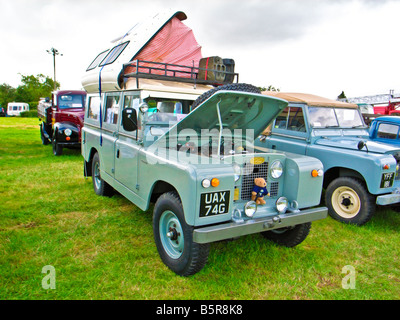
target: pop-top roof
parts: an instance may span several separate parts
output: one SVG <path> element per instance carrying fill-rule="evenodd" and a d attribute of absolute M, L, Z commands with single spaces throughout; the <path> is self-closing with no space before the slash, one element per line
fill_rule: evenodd
<path fill-rule="evenodd" d="M 182 28 L 181 21 L 187 18 L 185 13 L 179 11 L 174 13 L 169 12 L 157 14 L 152 17 L 148 18 L 137 24 L 122 36 L 112 41 L 112 44 L 102 50 L 89 65 L 82 79 L 82 84 L 87 92 L 97 92 L 101 89 L 102 91 L 111 90 L 120 90 L 122 82 L 121 73 L 124 69 L 124 65 L 133 59 L 147 47 L 151 42 L 170 21 L 174 19 L 174 28 Z M 198 53 L 200 49 L 194 45 Z"/>

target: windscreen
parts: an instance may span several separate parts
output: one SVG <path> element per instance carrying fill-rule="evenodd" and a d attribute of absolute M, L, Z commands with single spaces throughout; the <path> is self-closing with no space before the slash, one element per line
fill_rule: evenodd
<path fill-rule="evenodd" d="M 310 123 L 311 127 L 316 128 L 329 128 L 336 127 L 347 128 L 351 128 L 364 127 L 364 124 L 358 109 L 340 108 L 318 107 L 309 107 L 309 113 Z"/>
<path fill-rule="evenodd" d="M 66 94 L 58 96 L 58 106 L 60 109 L 79 108 L 84 108 L 84 96 L 83 96 L 79 94 Z"/>

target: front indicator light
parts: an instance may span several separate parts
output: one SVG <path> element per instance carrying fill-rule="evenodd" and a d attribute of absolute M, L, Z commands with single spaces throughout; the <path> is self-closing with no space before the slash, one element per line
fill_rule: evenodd
<path fill-rule="evenodd" d="M 288 199 L 285 197 L 280 197 L 276 202 L 276 208 L 279 213 L 285 213 L 288 208 Z"/>
<path fill-rule="evenodd" d="M 211 181 L 211 185 L 214 187 L 218 187 L 220 182 L 219 181 L 217 178 L 213 178 Z"/>
<path fill-rule="evenodd" d="M 257 210 L 257 203 L 256 205 L 255 201 L 250 201 L 245 204 L 244 210 L 247 217 L 252 218 L 256 212 Z"/>
<path fill-rule="evenodd" d="M 316 169 L 312 170 L 311 175 L 313 177 L 322 177 L 323 175 L 323 170 L 319 169 L 320 170 L 314 170 Z"/>

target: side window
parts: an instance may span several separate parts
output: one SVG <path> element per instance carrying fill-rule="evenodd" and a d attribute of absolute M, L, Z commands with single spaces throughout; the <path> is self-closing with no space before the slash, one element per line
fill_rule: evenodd
<path fill-rule="evenodd" d="M 274 128 L 279 129 L 286 129 L 287 127 L 287 118 L 289 111 L 289 109 L 291 108 L 287 107 L 278 115 L 275 121 L 275 125 Z"/>
<path fill-rule="evenodd" d="M 123 109 L 128 108 L 134 108 L 138 113 L 138 110 L 140 102 L 139 96 L 133 95 L 125 95 L 124 98 L 123 105 Z M 133 132 L 126 132 L 126 133 L 135 137 L 136 137 L 136 131 L 131 131 Z M 122 125 L 120 126 L 120 130 L 123 130 Z"/>
<path fill-rule="evenodd" d="M 88 112 L 87 117 L 90 119 L 97 120 L 99 119 L 100 105 L 100 97 L 98 96 L 92 96 L 94 97 L 89 97 L 88 108 Z"/>
<path fill-rule="evenodd" d="M 289 117 L 288 118 L 287 129 L 290 130 L 294 131 L 305 132 L 305 124 L 304 120 L 303 111 L 301 107 L 290 107 Z"/>
<path fill-rule="evenodd" d="M 306 132 L 305 122 L 304 120 L 303 111 L 301 107 L 289 107 L 285 109 L 284 109 L 276 119 L 274 128 L 278 129 L 282 129 L 301 132 Z"/>
<path fill-rule="evenodd" d="M 377 136 L 378 138 L 393 139 L 397 139 L 398 132 L 399 128 L 398 126 L 389 124 L 381 123 L 378 128 Z"/>
<path fill-rule="evenodd" d="M 118 96 L 107 96 L 106 101 L 106 105 L 104 123 L 112 124 L 116 124 L 118 123 L 119 111 L 119 103 L 120 97 Z"/>

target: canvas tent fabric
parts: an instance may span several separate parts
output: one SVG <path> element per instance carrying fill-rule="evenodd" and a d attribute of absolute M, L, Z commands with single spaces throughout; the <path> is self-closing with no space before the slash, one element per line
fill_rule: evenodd
<path fill-rule="evenodd" d="M 184 24 L 176 16 L 169 21 L 139 53 L 135 55 L 131 61 L 138 60 L 157 62 L 195 67 L 199 67 L 199 62 L 202 57 L 201 51 L 201 47 L 197 42 L 191 29 Z M 145 63 L 140 63 L 140 66 L 162 68 L 164 66 Z M 125 74 L 136 72 L 136 67 L 130 66 L 125 70 Z M 152 70 L 152 74 L 159 74 L 163 75 L 165 71 L 159 70 Z M 190 78 L 191 74 L 180 73 L 176 76 Z M 174 70 L 184 71 L 188 72 L 191 69 L 175 67 Z M 148 72 L 148 68 L 139 68 L 138 72 Z M 167 75 L 172 76 L 172 74 Z"/>
<path fill-rule="evenodd" d="M 292 102 L 304 103 L 310 106 L 328 107 L 332 107 L 351 108 L 351 109 L 358 108 L 358 105 L 356 104 L 347 103 L 326 98 L 310 94 L 302 93 L 289 93 L 270 91 L 265 91 L 261 94 L 272 96 L 286 100 Z"/>

